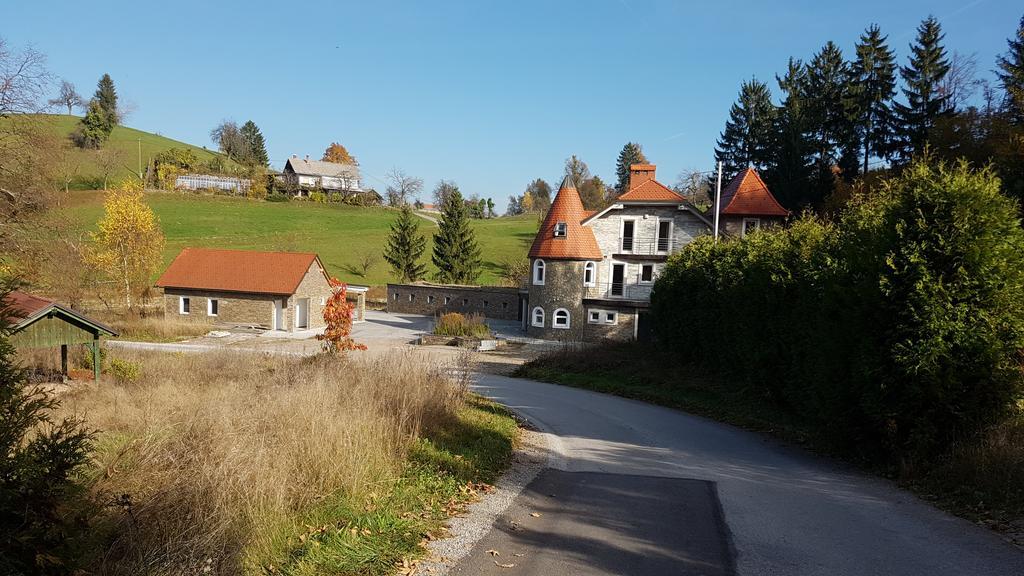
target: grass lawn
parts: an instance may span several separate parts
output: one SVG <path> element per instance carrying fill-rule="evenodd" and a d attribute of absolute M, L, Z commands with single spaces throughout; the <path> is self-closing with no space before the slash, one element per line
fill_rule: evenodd
<path fill-rule="evenodd" d="M 112 180 L 117 181 L 131 176 L 139 164 L 139 146 L 141 140 L 141 160 L 144 167 L 154 155 L 170 148 L 182 148 L 192 150 L 200 162 L 204 163 L 220 153 L 151 133 L 122 126 L 116 126 L 113 130 L 105 146 L 119 150 L 123 156 L 122 166 L 112 176 Z M 80 163 L 78 171 L 79 175 L 71 185 L 76 188 L 90 188 L 103 185 L 94 183 L 98 177 L 102 181 L 101 172 L 95 161 L 95 151 L 76 149 L 72 150 Z M 78 127 L 81 117 L 62 114 L 40 115 L 42 120 L 52 127 L 53 131 L 61 136 L 69 135 Z M 225 162 L 230 164 L 234 163 L 225 157 Z"/>
<path fill-rule="evenodd" d="M 266 250 L 307 251 L 318 253 L 329 273 L 344 281 L 356 284 L 381 285 L 393 280 L 389 268 L 380 256 L 391 224 L 397 213 L 387 208 L 367 208 L 336 204 L 318 204 L 307 202 L 270 203 L 230 197 L 167 192 L 150 192 L 145 198 L 159 218 L 167 241 L 164 257 L 165 266 L 185 247 L 209 247 Z M 536 217 L 532 215 L 472 221 L 483 255 L 483 267 L 479 282 L 496 285 L 500 279 L 500 264 L 507 259 L 525 258 L 536 229 Z M 101 191 L 79 191 L 72 193 L 66 209 L 73 225 L 84 230 L 94 229 L 103 212 Z M 435 268 L 429 263 L 432 247 L 432 233 L 437 227 L 422 219 L 419 228 L 429 239 L 424 259 L 431 274 Z M 376 254 L 377 260 L 364 277 L 358 263 L 363 254 Z"/>

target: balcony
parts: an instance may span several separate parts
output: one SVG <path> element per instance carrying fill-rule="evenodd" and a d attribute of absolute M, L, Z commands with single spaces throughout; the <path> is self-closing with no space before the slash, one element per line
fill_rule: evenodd
<path fill-rule="evenodd" d="M 618 241 L 618 249 L 617 254 L 640 256 L 666 256 L 672 252 L 673 248 L 672 237 L 660 237 L 656 238 L 648 237 L 620 237 Z"/>
<path fill-rule="evenodd" d="M 621 282 L 614 282 L 598 283 L 593 286 L 585 286 L 583 297 L 585 299 L 620 300 L 635 301 L 649 301 L 653 287 L 653 283 L 639 283 L 635 281 L 625 281 Z"/>

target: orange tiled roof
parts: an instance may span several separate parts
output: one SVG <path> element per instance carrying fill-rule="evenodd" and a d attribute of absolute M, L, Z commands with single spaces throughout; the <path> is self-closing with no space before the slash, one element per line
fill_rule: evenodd
<path fill-rule="evenodd" d="M 317 254 L 310 253 L 267 252 L 196 248 L 185 248 L 156 282 L 158 287 L 284 295 L 294 294 L 306 273 L 314 262 L 318 262 Z"/>
<path fill-rule="evenodd" d="M 635 202 L 666 202 L 681 203 L 685 201 L 683 197 L 674 191 L 653 179 L 648 179 L 632 187 L 625 193 L 618 197 L 616 201 Z"/>
<path fill-rule="evenodd" d="M 584 209 L 578 192 L 567 176 L 559 189 L 529 252 L 529 258 L 578 260 L 599 260 L 603 257 L 591 228 L 582 225 L 581 222 L 589 213 Z M 565 223 L 567 228 L 565 237 L 554 237 L 556 223 Z"/>
<path fill-rule="evenodd" d="M 730 215 L 771 216 L 787 216 L 791 213 L 780 205 L 768 189 L 756 170 L 749 168 L 734 177 L 722 192 L 721 199 L 721 214 Z"/>

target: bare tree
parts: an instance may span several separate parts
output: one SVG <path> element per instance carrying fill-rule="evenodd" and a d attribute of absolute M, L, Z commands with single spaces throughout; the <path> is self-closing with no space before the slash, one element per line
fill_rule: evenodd
<path fill-rule="evenodd" d="M 51 80 L 51 76 L 45 66 L 46 60 L 44 55 L 30 48 L 19 51 L 15 51 L 9 48 L 4 39 L 0 37 L 0 117 L 6 117 L 13 114 L 40 112 L 43 108 L 42 102 Z"/>
<path fill-rule="evenodd" d="M 117 110 L 117 116 L 118 124 L 123 125 L 126 121 L 126 120 L 137 112 L 139 107 L 136 102 L 121 99 L 118 103 Z"/>
<path fill-rule="evenodd" d="M 939 85 L 939 91 L 942 96 L 948 96 L 947 104 L 951 110 L 957 111 L 963 109 L 983 85 L 983 81 L 977 78 L 977 59 L 976 54 L 964 54 L 954 51 L 951 57 L 949 70 Z"/>
<path fill-rule="evenodd" d="M 589 169 L 586 163 L 579 159 L 576 155 L 573 155 L 565 161 L 565 167 L 564 171 L 566 176 L 570 177 L 570 182 L 578 189 L 583 185 L 584 181 L 591 177 Z"/>
<path fill-rule="evenodd" d="M 77 92 L 74 85 L 66 80 L 62 80 L 60 88 L 57 96 L 49 101 L 49 105 L 66 107 L 69 115 L 73 114 L 73 108 L 82 108 L 84 101 L 81 96 Z"/>
<path fill-rule="evenodd" d="M 709 206 L 711 202 L 710 187 L 710 182 L 705 174 L 697 170 L 688 169 L 680 172 L 674 185 L 673 189 L 692 203 L 700 207 Z"/>
<path fill-rule="evenodd" d="M 237 123 L 232 120 L 224 120 L 210 131 L 211 140 L 218 145 L 219 150 L 226 154 L 229 158 L 236 159 L 245 153 L 246 147 L 245 142 Z"/>
<path fill-rule="evenodd" d="M 395 167 L 385 176 L 388 183 L 386 192 L 389 205 L 394 206 L 401 206 L 408 203 L 409 199 L 416 197 L 422 190 L 424 180 L 407 175 L 402 169 Z"/>
<path fill-rule="evenodd" d="M 360 271 L 360 277 L 366 277 L 372 267 L 374 267 L 380 259 L 380 255 L 376 251 L 370 250 L 365 250 L 358 255 L 358 264 Z"/>
<path fill-rule="evenodd" d="M 94 153 L 95 163 L 103 180 L 103 189 L 107 191 L 109 179 L 120 168 L 124 167 L 126 159 L 126 154 L 124 150 L 111 146 L 107 146 L 98 150 Z"/>

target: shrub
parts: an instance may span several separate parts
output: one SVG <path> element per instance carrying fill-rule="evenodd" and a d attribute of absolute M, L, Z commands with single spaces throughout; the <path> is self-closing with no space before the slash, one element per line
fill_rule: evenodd
<path fill-rule="evenodd" d="M 108 372 L 117 381 L 123 383 L 138 380 L 142 372 L 142 368 L 140 364 L 130 361 L 116 358 L 111 360 Z"/>
<path fill-rule="evenodd" d="M 285 193 L 275 192 L 266 196 L 266 201 L 271 202 L 288 202 L 292 200 L 292 196 Z"/>
<path fill-rule="evenodd" d="M 434 334 L 438 335 L 480 338 L 486 338 L 490 337 L 491 333 L 489 328 L 484 321 L 484 317 L 480 315 L 475 314 L 468 317 L 458 313 L 447 313 L 440 316 L 437 321 L 434 328 Z"/>
<path fill-rule="evenodd" d="M 80 367 L 91 371 L 94 369 L 93 360 L 93 355 L 92 350 L 87 347 L 84 347 L 85 353 L 81 356 Z M 107 359 L 107 349 L 101 345 L 99 353 L 100 361 L 100 369 L 103 370 Z"/>
<path fill-rule="evenodd" d="M 932 167 L 919 161 L 873 196 L 856 197 L 835 225 L 807 216 L 790 227 L 720 244 L 701 239 L 671 258 L 653 293 L 652 304 L 656 335 L 671 352 L 730 376 L 752 393 L 792 410 L 837 445 L 867 458 L 903 465 L 938 454 L 958 439 L 973 435 L 1004 416 L 1022 390 L 1018 352 L 1024 347 L 1024 238 L 1013 202 L 999 194 L 999 182 L 988 169 L 973 173 L 966 165 Z"/>
<path fill-rule="evenodd" d="M 309 195 L 309 200 L 312 202 L 322 204 L 327 201 L 327 197 L 325 193 L 321 191 L 312 191 Z"/>
<path fill-rule="evenodd" d="M 73 527 L 61 511 L 73 489 L 75 473 L 86 461 L 92 437 L 77 418 L 54 419 L 53 414 L 60 402 L 41 388 L 26 386 L 24 371 L 14 364 L 15 350 L 6 339 L 8 310 L 0 310 L 0 435 L 0 574 L 54 574 L 70 572 L 68 542 Z M 0 288 L 0 302 L 6 299 L 10 288 Z"/>

